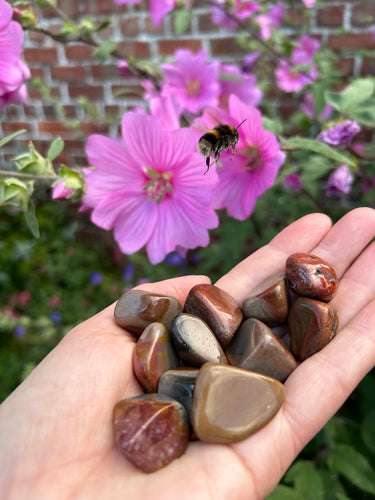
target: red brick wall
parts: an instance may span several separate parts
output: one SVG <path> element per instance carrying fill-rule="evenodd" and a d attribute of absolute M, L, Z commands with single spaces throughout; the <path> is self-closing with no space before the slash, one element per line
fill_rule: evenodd
<path fill-rule="evenodd" d="M 29 84 L 29 103 L 24 106 L 6 106 L 0 114 L 0 138 L 22 127 L 28 131 L 23 137 L 3 149 L 3 162 L 16 153 L 15 146 L 24 147 L 30 138 L 43 153 L 47 146 L 57 135 L 65 139 L 66 147 L 58 159 L 70 166 L 86 164 L 84 146 L 86 135 L 95 132 L 115 136 L 118 132 L 119 117 L 129 108 L 141 102 L 142 88 L 136 78 L 119 76 L 114 59 L 101 63 L 92 59 L 93 48 L 75 43 L 64 46 L 41 34 L 29 31 L 25 33 L 25 45 L 24 56 L 34 78 L 40 78 L 50 86 L 52 102 L 43 101 L 39 92 Z M 132 55 L 158 61 L 173 54 L 176 48 L 181 47 L 197 50 L 203 47 L 213 57 L 227 61 L 240 60 L 243 54 L 236 44 L 233 33 L 218 28 L 212 23 L 209 8 L 202 6 L 204 2 L 195 2 L 195 15 L 184 35 L 178 38 L 174 37 L 170 15 L 158 28 L 153 25 L 147 10 L 147 2 L 143 1 L 139 6 L 117 6 L 113 0 L 59 0 L 58 5 L 76 21 L 89 14 L 96 23 L 110 18 L 113 24 L 100 35 L 102 39 L 110 38 L 119 42 L 119 49 L 125 56 Z M 375 75 L 375 59 L 373 33 L 375 26 L 375 0 L 324 0 L 312 12 L 309 31 L 339 54 L 338 67 L 346 77 L 353 75 Z M 288 13 L 286 26 L 289 31 L 300 27 L 303 5 L 301 1 L 295 0 Z M 43 26 L 54 32 L 58 31 L 61 21 L 52 10 L 46 10 L 37 16 Z M 77 98 L 82 95 L 88 97 L 90 104 L 95 105 L 97 117 L 91 119 L 77 104 Z M 82 132 L 73 131 L 69 125 L 74 122 L 80 124 Z M 117 92 L 125 87 L 127 92 L 120 96 Z M 113 118 L 109 125 L 105 116 Z M 366 53 L 362 55 L 359 49 L 365 49 Z"/>

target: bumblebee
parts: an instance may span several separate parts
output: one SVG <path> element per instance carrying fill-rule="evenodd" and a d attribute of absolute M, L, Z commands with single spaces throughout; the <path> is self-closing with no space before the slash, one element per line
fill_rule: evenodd
<path fill-rule="evenodd" d="M 226 124 L 220 124 L 214 128 L 208 131 L 202 136 L 200 138 L 198 142 L 198 149 L 201 154 L 206 157 L 206 163 L 207 169 L 204 173 L 205 175 L 208 171 L 210 166 L 210 157 L 213 153 L 214 157 L 213 163 L 217 163 L 221 152 L 226 150 L 232 147 L 233 155 L 235 154 L 235 148 L 239 139 L 238 128 L 248 119 L 244 119 L 236 128 Z"/>

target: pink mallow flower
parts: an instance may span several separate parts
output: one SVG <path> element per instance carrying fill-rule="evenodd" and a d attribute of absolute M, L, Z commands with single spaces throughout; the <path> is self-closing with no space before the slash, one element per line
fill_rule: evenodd
<path fill-rule="evenodd" d="M 215 4 L 211 9 L 212 17 L 212 21 L 216 24 L 218 24 L 227 29 L 231 30 L 237 28 L 237 22 L 234 18 L 241 20 L 245 19 L 249 17 L 255 12 L 259 9 L 259 3 L 243 0 L 234 0 L 231 2 L 231 6 L 228 11 L 229 15 L 227 14 L 226 9 L 226 0 L 215 0 L 216 7 Z"/>
<path fill-rule="evenodd" d="M 286 177 L 284 179 L 282 182 L 283 186 L 287 189 L 293 191 L 298 191 L 303 188 L 303 185 L 300 179 L 300 176 L 298 172 L 294 172 Z"/>
<path fill-rule="evenodd" d="M 257 79 L 255 75 L 243 73 L 238 66 L 234 65 L 222 64 L 220 70 L 220 103 L 222 107 L 227 107 L 229 95 L 234 94 L 247 104 L 254 106 L 258 105 L 262 97 L 262 91 L 258 88 L 256 86 Z"/>
<path fill-rule="evenodd" d="M 12 21 L 13 9 L 5 0 L 0 0 L 0 111 L 5 104 L 10 102 L 19 103 L 27 103 L 27 92 L 24 83 L 25 79 L 30 78 L 30 73 L 28 68 L 24 62 L 20 59 L 23 49 L 23 30 L 19 23 Z"/>
<path fill-rule="evenodd" d="M 205 126 L 211 128 L 217 126 L 217 123 L 229 124 L 237 127 L 242 121 L 247 120 L 238 128 L 239 138 L 234 157 L 231 150 L 221 153 L 220 160 L 221 165 L 216 169 L 219 176 L 219 182 L 214 191 L 213 200 L 213 207 L 217 209 L 226 208 L 229 215 L 239 220 L 243 220 L 249 217 L 254 209 L 257 197 L 273 185 L 277 174 L 287 155 L 280 150 L 278 142 L 274 134 L 263 129 L 261 113 L 255 108 L 244 103 L 234 95 L 230 95 L 229 100 L 229 113 L 213 108 L 206 109 L 202 117 L 195 120 L 193 125 L 198 133 Z"/>
<path fill-rule="evenodd" d="M 329 177 L 326 188 L 326 192 L 327 196 L 341 196 L 349 193 L 353 182 L 353 175 L 350 169 L 347 164 L 343 164 L 335 169 L 333 173 Z"/>
<path fill-rule="evenodd" d="M 69 197 L 74 191 L 74 189 L 70 188 L 66 188 L 65 182 L 66 181 L 62 180 L 53 188 L 52 193 L 52 199 L 65 199 Z"/>
<path fill-rule="evenodd" d="M 267 15 L 259 15 L 255 17 L 255 22 L 259 25 L 260 29 L 260 37 L 265 40 L 268 40 L 272 35 L 272 31 L 280 27 L 283 18 L 284 8 L 282 5 L 276 5 L 270 9 Z"/>
<path fill-rule="evenodd" d="M 312 8 L 315 4 L 316 0 L 302 0 L 303 4 L 308 8 Z"/>
<path fill-rule="evenodd" d="M 353 137 L 359 133 L 360 127 L 357 122 L 350 120 L 346 120 L 346 121 L 338 123 L 322 131 L 317 138 L 317 140 L 336 147 L 345 148 L 349 146 L 352 141 Z"/>
<path fill-rule="evenodd" d="M 195 54 L 188 50 L 180 49 L 175 52 L 175 64 L 162 64 L 161 66 L 165 74 L 165 84 L 162 91 L 162 96 L 173 95 L 181 104 L 184 110 L 194 113 L 199 113 L 206 106 L 213 106 L 217 105 L 220 90 L 220 86 L 218 81 L 220 64 L 216 61 L 209 63 L 207 60 L 207 54 L 204 49 Z"/>
<path fill-rule="evenodd" d="M 177 4 L 177 0 L 150 0 L 150 13 L 152 21 L 155 26 L 159 26 L 165 16 L 175 8 Z"/>
<path fill-rule="evenodd" d="M 99 135 L 89 135 L 86 147 L 89 162 L 96 167 L 86 179 L 87 187 L 84 203 L 93 209 L 91 216 L 93 223 L 107 230 L 114 229 L 114 236 L 122 251 L 128 255 L 136 252 L 146 245 L 147 253 L 151 263 L 156 264 L 162 261 L 171 252 L 180 246 L 189 249 L 209 244 L 208 230 L 218 226 L 218 218 L 211 205 L 213 188 L 218 180 L 214 169 L 203 176 L 204 164 L 198 151 L 194 137 L 190 129 L 167 130 L 163 128 L 160 118 L 156 116 L 140 115 L 130 111 L 124 115 L 122 122 L 122 135 L 125 143 Z"/>
<path fill-rule="evenodd" d="M 320 42 L 304 34 L 298 41 L 298 45 L 293 50 L 289 61 L 282 60 L 275 72 L 278 87 L 286 92 L 299 92 L 305 85 L 313 83 L 316 79 L 318 75 L 313 63 L 313 55 L 319 48 Z M 308 67 L 302 71 L 298 67 L 302 65 Z"/>

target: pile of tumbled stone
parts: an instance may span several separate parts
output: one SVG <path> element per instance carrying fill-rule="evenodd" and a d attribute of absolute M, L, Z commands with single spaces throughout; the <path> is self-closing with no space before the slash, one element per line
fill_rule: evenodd
<path fill-rule="evenodd" d="M 115 307 L 115 321 L 138 338 L 133 355 L 133 370 L 146 394 L 119 401 L 114 407 L 113 422 L 116 445 L 132 463 L 145 472 L 153 472 L 165 466 L 183 454 L 190 440 L 198 439 L 211 443 L 232 443 L 242 440 L 262 428 L 276 415 L 284 400 L 284 382 L 300 362 L 322 349 L 336 335 L 338 324 L 337 313 L 329 303 L 337 287 L 337 278 L 333 269 L 321 259 L 310 254 L 296 253 L 287 258 L 285 272 L 272 276 L 247 295 L 241 307 L 227 292 L 213 285 L 201 284 L 194 286 L 188 294 L 184 307 L 174 297 L 138 290 L 126 291 Z"/>

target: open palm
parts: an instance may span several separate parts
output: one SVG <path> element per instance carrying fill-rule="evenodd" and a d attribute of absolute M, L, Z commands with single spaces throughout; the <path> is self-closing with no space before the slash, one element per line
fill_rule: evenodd
<path fill-rule="evenodd" d="M 113 321 L 113 305 L 74 328 L 0 407 L 0 498 L 5 499 L 53 500 L 58 499 L 167 499 L 263 499 L 270 493 L 299 452 L 343 403 L 365 374 L 375 365 L 375 244 L 367 245 L 375 234 L 375 210 L 363 208 L 351 211 L 331 228 L 330 220 L 323 214 L 312 214 L 302 218 L 285 229 L 267 245 L 248 257 L 215 283 L 229 293 L 241 304 L 246 294 L 269 275 L 283 270 L 286 258 L 293 252 L 312 252 L 332 265 L 340 279 L 338 290 L 332 302 L 339 315 L 339 332 L 335 339 L 321 351 L 301 364 L 286 381 L 286 399 L 279 413 L 265 428 L 243 441 L 232 445 L 222 445 L 191 442 L 183 456 L 155 473 L 145 474 L 125 459 L 115 447 L 111 422 L 113 405 L 120 399 L 142 393 L 142 389 L 134 377 L 132 369 L 134 338 Z M 183 303 L 190 288 L 198 283 L 209 283 L 209 278 L 202 276 L 188 276 L 138 287 L 175 296 Z"/>

